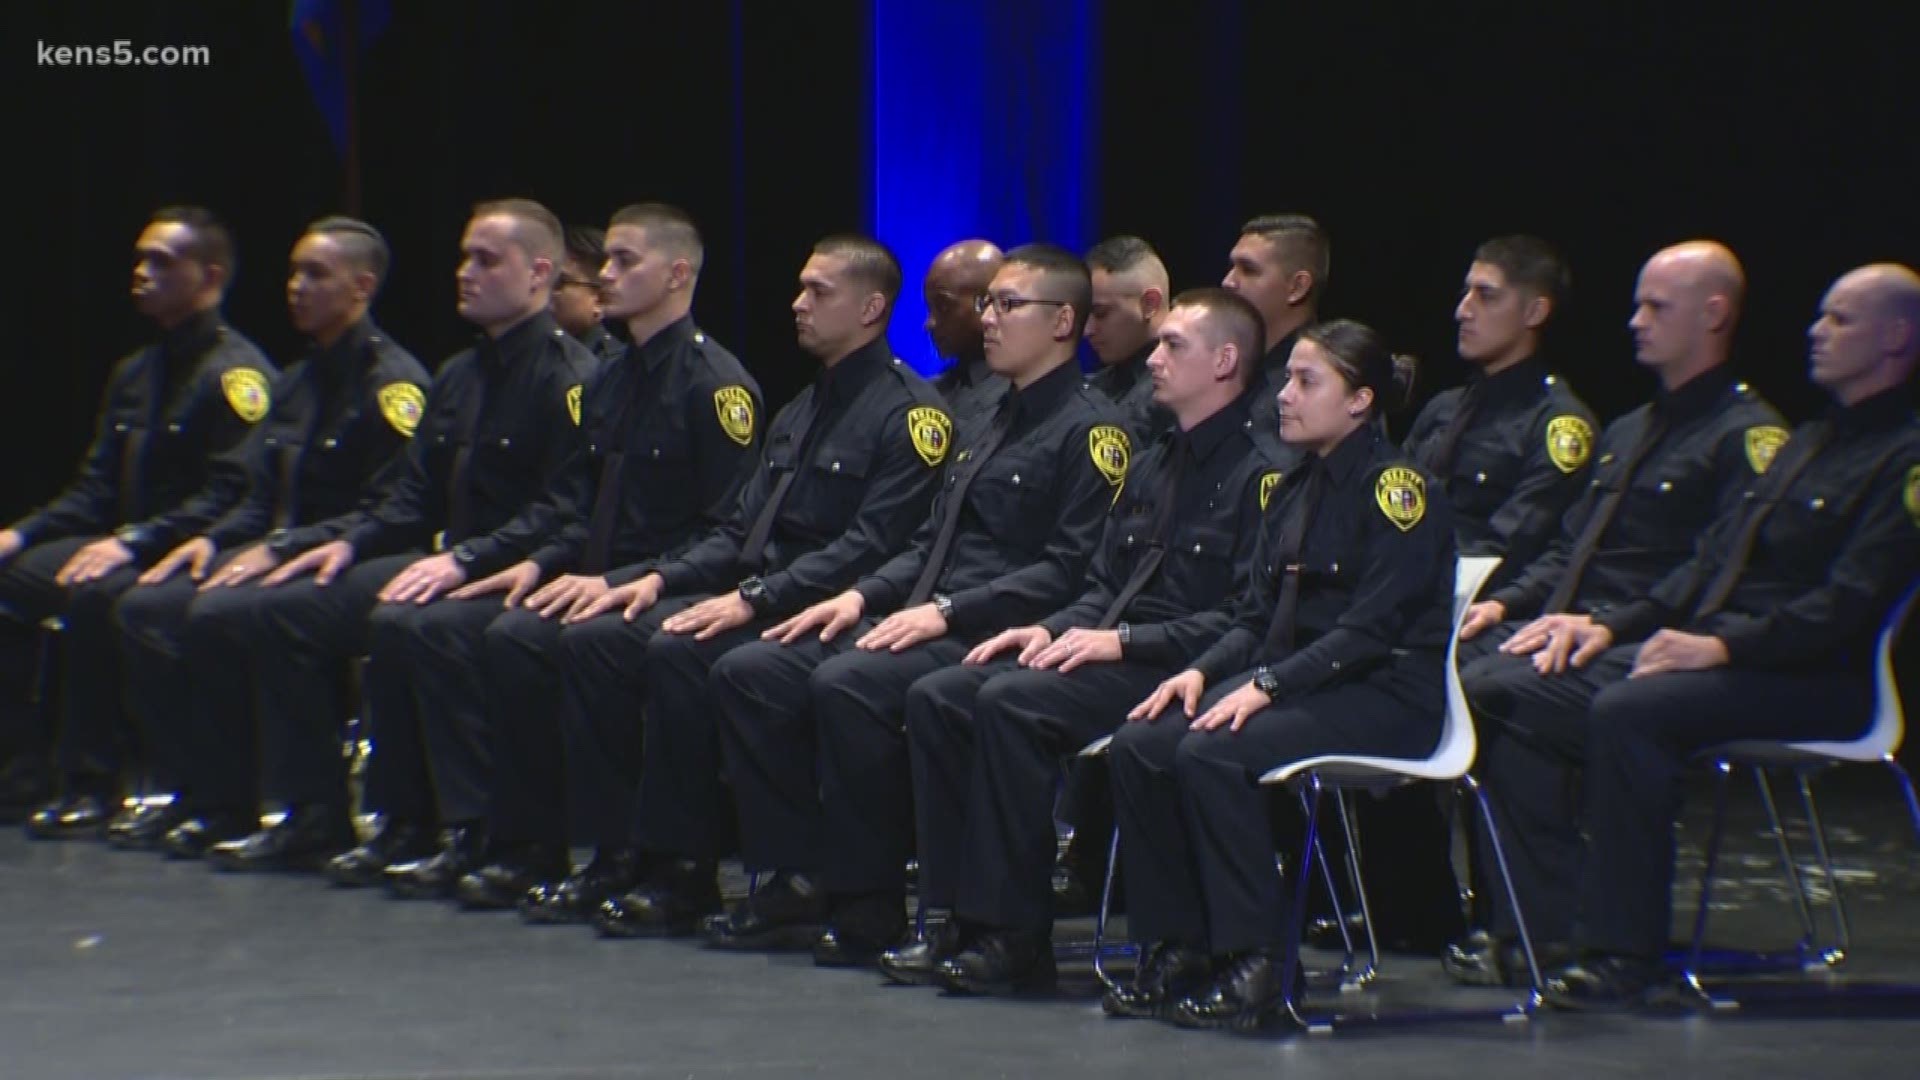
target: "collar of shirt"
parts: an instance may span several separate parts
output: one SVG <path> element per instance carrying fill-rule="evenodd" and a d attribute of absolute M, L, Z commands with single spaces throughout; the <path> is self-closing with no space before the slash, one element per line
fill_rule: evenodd
<path fill-rule="evenodd" d="M 1232 401 L 1185 432 L 1170 427 L 1168 434 L 1173 440 L 1184 438 L 1190 441 L 1196 462 L 1206 460 L 1221 447 L 1228 444 L 1234 436 L 1246 428 L 1253 399 L 1252 393 L 1244 392 Z"/>
<path fill-rule="evenodd" d="M 984 351 L 973 355 L 960 357 L 954 361 L 941 376 L 963 387 L 971 387 L 990 377 L 992 373 L 986 362 Z"/>
<path fill-rule="evenodd" d="M 886 339 L 882 336 L 862 346 L 829 367 L 824 367 L 816 378 L 816 397 L 822 406 L 828 401 L 850 396 L 866 385 L 869 379 L 892 364 L 893 357 Z"/>
<path fill-rule="evenodd" d="M 307 359 L 306 369 L 315 383 L 326 386 L 337 385 L 359 366 L 356 362 L 372 337 L 378 332 L 369 319 L 363 318 L 346 330 L 329 346 L 321 347 L 316 342 Z"/>
<path fill-rule="evenodd" d="M 598 355 L 605 344 L 613 335 L 602 325 L 596 323 L 588 332 L 579 339 L 581 344 Z"/>
<path fill-rule="evenodd" d="M 1902 385 L 1885 390 L 1850 406 L 1833 406 L 1828 415 L 1837 432 L 1848 432 L 1873 430 L 1913 423 L 1915 419 L 1914 405 L 1908 386 Z"/>
<path fill-rule="evenodd" d="M 1081 388 L 1082 384 L 1077 365 L 1070 360 L 1060 364 L 1023 388 L 1009 387 L 1002 399 L 1000 409 L 1009 411 L 1009 425 L 1019 424 L 1050 413 L 1066 396 Z"/>
<path fill-rule="evenodd" d="M 1470 393 L 1476 389 L 1483 399 L 1489 401 L 1502 401 L 1521 400 L 1535 396 L 1553 377 L 1544 363 L 1536 357 L 1530 357 L 1495 374 L 1487 375 L 1480 368 L 1474 368 L 1468 375 L 1466 386 Z"/>
<path fill-rule="evenodd" d="M 1157 346 L 1157 342 L 1150 342 L 1119 364 L 1105 370 L 1111 373 L 1108 377 L 1114 382 L 1119 390 L 1123 392 L 1138 384 L 1143 378 L 1147 378 L 1146 362 Z"/>
<path fill-rule="evenodd" d="M 1721 364 L 1699 374 L 1679 387 L 1671 390 L 1661 389 L 1656 395 L 1653 406 L 1655 412 L 1675 421 L 1683 421 L 1717 410 L 1727 390 L 1735 381 L 1734 374 L 1727 365 Z"/>
<path fill-rule="evenodd" d="M 671 350 L 695 338 L 699 333 L 689 313 L 663 327 L 642 343 L 629 343 L 627 347 L 627 357 L 638 360 L 650 367 L 669 354 Z M 602 334 L 611 337 L 606 331 L 601 330 Z"/>
<path fill-rule="evenodd" d="M 224 332 L 224 322 L 218 309 L 210 309 L 194 314 L 163 333 L 160 344 L 162 353 L 169 358 L 190 358 L 205 352 Z"/>
<path fill-rule="evenodd" d="M 1381 439 L 1378 425 L 1369 422 L 1361 425 L 1343 439 L 1321 461 L 1327 471 L 1327 479 L 1332 486 L 1343 488 L 1373 460 L 1375 444 Z"/>
<path fill-rule="evenodd" d="M 563 332 L 547 310 L 541 309 L 496 337 L 483 335 L 476 351 L 482 360 L 493 366 L 511 365 L 518 360 L 532 357 L 545 340 Z"/>
<path fill-rule="evenodd" d="M 1272 347 L 1263 357 L 1262 365 L 1270 379 L 1276 382 L 1283 382 L 1285 378 L 1285 370 L 1293 349 L 1299 340 L 1300 330 L 1290 332 Z"/>

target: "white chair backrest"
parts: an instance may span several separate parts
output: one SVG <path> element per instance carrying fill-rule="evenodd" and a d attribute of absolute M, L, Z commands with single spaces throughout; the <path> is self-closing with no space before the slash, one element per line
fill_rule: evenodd
<path fill-rule="evenodd" d="M 1920 596 L 1920 581 L 1916 581 L 1889 613 L 1878 638 L 1875 662 L 1875 699 L 1873 724 L 1859 739 L 1843 742 L 1812 742 L 1791 744 L 1794 749 L 1854 761 L 1878 761 L 1893 755 L 1902 745 L 1904 737 L 1904 712 L 1893 664 L 1893 644 Z"/>
<path fill-rule="evenodd" d="M 1457 656 L 1460 630 L 1466 613 L 1501 562 L 1500 557 L 1460 557 L 1457 562 L 1452 633 L 1449 640 L 1445 668 L 1446 712 L 1442 735 L 1426 771 L 1435 775 L 1462 776 L 1471 766 L 1477 751 L 1475 729 L 1458 673 Z"/>

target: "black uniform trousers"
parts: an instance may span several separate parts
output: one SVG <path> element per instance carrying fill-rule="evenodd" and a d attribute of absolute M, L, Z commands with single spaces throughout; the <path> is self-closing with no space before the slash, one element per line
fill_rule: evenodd
<path fill-rule="evenodd" d="M 524 608 L 496 608 L 497 615 L 484 628 L 480 669 L 470 674 L 485 690 L 486 730 L 492 765 L 486 812 L 493 840 L 504 849 L 527 844 L 566 845 L 569 833 L 567 772 L 564 758 L 561 696 L 560 643 L 568 629 L 558 614 L 549 619 Z"/>
<path fill-rule="evenodd" d="M 1432 752 L 1443 724 L 1442 657 L 1435 652 L 1400 656 L 1357 680 L 1337 684 L 1270 706 L 1250 716 L 1241 730 L 1195 731 L 1177 703 L 1152 722 L 1124 723 L 1116 734 L 1109 753 L 1126 881 L 1131 936 L 1141 943 L 1168 941 L 1221 954 L 1281 944 L 1288 913 L 1275 860 L 1276 840 L 1259 776 L 1285 763 L 1330 753 L 1412 757 Z M 1226 680 L 1202 699 L 1200 713 L 1248 679 L 1245 674 Z"/>
<path fill-rule="evenodd" d="M 370 560 L 353 567 L 326 586 L 317 585 L 310 576 L 272 587 L 254 589 L 254 625 L 244 641 L 256 692 L 253 715 L 259 731 L 261 781 L 265 796 L 293 805 L 347 805 L 346 763 L 341 751 L 342 725 L 347 713 L 344 672 L 351 661 L 368 653 L 369 623 L 381 589 L 420 555 L 411 553 Z M 365 718 L 377 746 L 382 722 L 369 690 Z M 370 689 L 378 677 L 377 664 L 369 664 L 366 683 Z"/>
<path fill-rule="evenodd" d="M 1008 657 L 982 665 L 956 665 L 916 680 L 907 693 L 905 716 L 921 866 L 920 895 L 929 906 L 949 908 L 971 923 L 1045 934 L 1052 924 L 1051 871 L 1055 854 L 1054 795 L 1063 759 L 1119 727 L 1129 709 L 1148 696 L 1168 673 L 1161 667 L 1122 662 L 1087 664 L 1067 673 L 1025 669 Z"/>
<path fill-rule="evenodd" d="M 744 861 L 750 870 L 817 871 L 830 894 L 904 893 L 906 860 L 911 856 L 914 830 L 904 712 L 908 689 L 922 677 L 960 662 L 975 641 L 951 634 L 898 652 L 861 650 L 852 644 L 877 624 L 866 619 L 826 644 L 811 636 L 789 645 L 758 641 L 730 651 L 714 665 L 710 682 L 727 774 L 735 795 Z"/>
<path fill-rule="evenodd" d="M 98 537 L 53 540 L 27 548 L 0 568 L 0 610 L 7 614 L 0 629 L 0 669 L 11 683 L 2 690 L 10 702 L 25 703 L 40 666 L 39 622 L 54 615 L 64 622 L 56 697 L 60 709 L 55 717 L 36 716 L 21 708 L 5 741 L 31 754 L 55 748 L 58 766 L 70 782 L 112 787 L 134 748 L 123 701 L 119 644 L 112 617 L 114 603 L 133 585 L 148 560 L 137 560 L 99 579 L 74 588 L 56 586 L 54 577 L 75 553 Z"/>

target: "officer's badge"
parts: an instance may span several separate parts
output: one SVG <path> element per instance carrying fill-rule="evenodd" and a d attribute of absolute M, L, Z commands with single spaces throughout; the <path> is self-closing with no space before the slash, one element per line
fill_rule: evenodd
<path fill-rule="evenodd" d="M 944 461 L 952 441 L 953 424 L 947 414 L 940 409 L 929 407 L 915 407 L 907 413 L 907 423 L 913 447 L 927 465 L 937 467 Z"/>
<path fill-rule="evenodd" d="M 221 373 L 221 384 L 224 395 L 230 406 L 239 417 L 249 424 L 257 423 L 269 413 L 271 402 L 269 385 L 265 376 L 257 370 L 243 367 L 236 367 Z"/>
<path fill-rule="evenodd" d="M 382 414 L 394 429 L 404 437 L 412 438 L 424 414 L 425 394 L 414 384 L 403 382 L 394 382 L 380 388 L 376 395 Z"/>
<path fill-rule="evenodd" d="M 1263 474 L 1260 479 L 1258 489 L 1258 499 L 1260 508 L 1262 512 L 1266 511 L 1270 502 L 1271 495 L 1283 478 L 1283 473 L 1278 471 L 1270 471 Z"/>
<path fill-rule="evenodd" d="M 1410 530 L 1423 519 L 1426 508 L 1423 477 L 1414 469 L 1396 466 L 1384 469 L 1376 482 L 1376 501 L 1386 518 L 1403 532 Z"/>
<path fill-rule="evenodd" d="M 565 396 L 566 406 L 573 423 L 578 427 L 581 423 L 582 417 L 583 395 L 583 385 L 577 384 L 568 389 Z"/>
<path fill-rule="evenodd" d="M 731 385 L 715 390 L 713 397 L 720 425 L 727 436 L 742 446 L 751 445 L 754 433 L 754 413 L 752 396 L 743 386 Z"/>
<path fill-rule="evenodd" d="M 1771 465 L 1779 450 L 1789 439 L 1789 432 L 1784 428 L 1773 425 L 1757 425 L 1746 429 L 1744 443 L 1747 461 L 1756 474 L 1764 474 Z"/>
<path fill-rule="evenodd" d="M 1920 526 L 1920 464 L 1910 468 L 1905 481 L 1903 500 L 1906 509 L 1916 526 Z"/>
<path fill-rule="evenodd" d="M 1097 425 L 1089 433 L 1089 446 L 1091 459 L 1096 468 L 1110 485 L 1119 486 L 1125 479 L 1130 461 L 1130 439 L 1122 429 L 1109 425 Z"/>
<path fill-rule="evenodd" d="M 1579 416 L 1563 415 L 1551 419 L 1547 427 L 1546 445 L 1550 460 L 1562 473 L 1571 473 L 1586 464 L 1594 447 L 1594 435 L 1590 424 Z"/>

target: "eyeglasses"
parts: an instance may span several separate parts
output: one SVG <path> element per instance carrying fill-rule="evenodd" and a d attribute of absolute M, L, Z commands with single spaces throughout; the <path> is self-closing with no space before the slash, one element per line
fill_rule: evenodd
<path fill-rule="evenodd" d="M 1007 315 L 1024 306 L 1032 305 L 1069 306 L 1070 301 L 1022 297 L 1010 295 L 994 296 L 990 294 L 981 294 L 974 302 L 974 310 L 982 315 L 991 307 L 997 308 L 1000 314 Z"/>
<path fill-rule="evenodd" d="M 596 293 L 600 292 L 602 286 L 596 281 L 562 275 L 557 281 L 556 288 L 564 288 L 570 286 L 577 286 Z"/>

